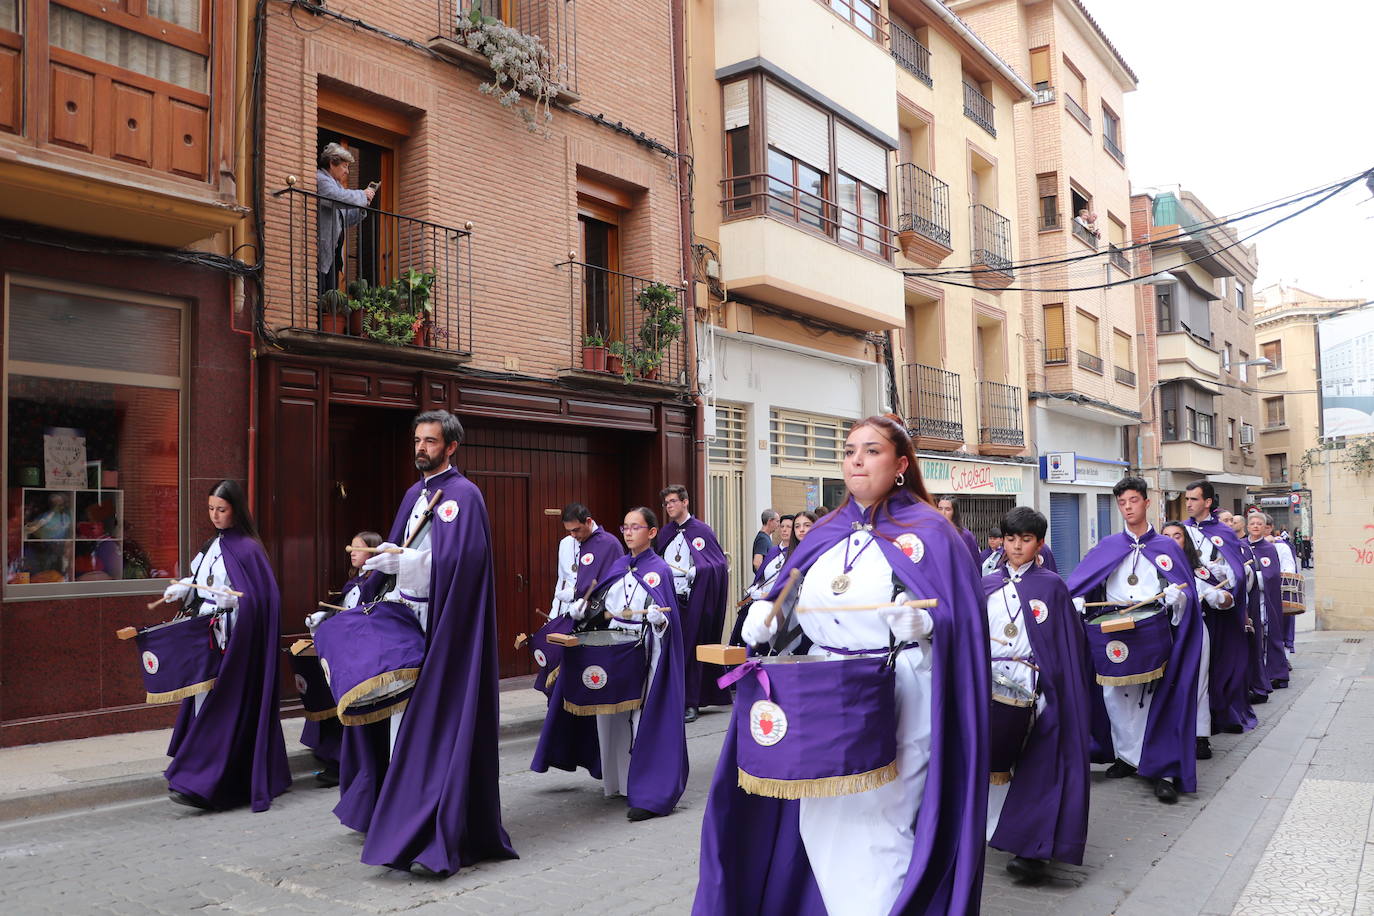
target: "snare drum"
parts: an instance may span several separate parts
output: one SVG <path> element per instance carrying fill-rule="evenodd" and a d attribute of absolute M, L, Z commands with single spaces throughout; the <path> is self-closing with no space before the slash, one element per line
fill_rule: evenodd
<path fill-rule="evenodd" d="M 1006 675 L 994 672 L 992 676 L 992 689 L 989 720 L 989 748 L 990 784 L 1001 785 L 1010 781 L 1012 770 L 1018 760 L 1034 719 L 1036 698 L 1033 692 Z"/>
<path fill-rule="evenodd" d="M 1306 609 L 1305 594 L 1305 579 L 1301 574 L 1287 573 L 1281 573 L 1281 597 L 1283 614 L 1294 615 L 1305 613 Z"/>
<path fill-rule="evenodd" d="M 338 613 L 321 623 L 315 631 L 315 645 L 325 677 L 336 701 L 339 720 L 346 725 L 361 725 L 382 720 L 403 711 L 418 677 L 425 653 L 425 637 L 413 610 L 398 602 L 379 602 Z"/>
<path fill-rule="evenodd" d="M 300 639 L 285 651 L 305 713 L 305 718 L 310 721 L 322 721 L 337 716 L 337 705 L 331 691 L 313 641 L 309 639 Z"/>
<path fill-rule="evenodd" d="M 749 794 L 786 799 L 842 796 L 876 789 L 896 778 L 896 732 L 895 673 L 885 654 L 878 656 L 780 656 L 750 659 L 737 683 L 733 720 L 737 735 L 738 786 Z"/>
<path fill-rule="evenodd" d="M 137 633 L 135 639 L 140 654 L 147 703 L 169 703 L 211 690 L 215 684 L 223 654 L 215 642 L 213 631 L 213 614 L 183 618 L 147 628 Z"/>
<path fill-rule="evenodd" d="M 621 628 L 577 633 L 578 644 L 564 648 L 559 677 L 563 682 L 563 706 L 566 711 L 576 716 L 591 716 L 637 710 L 642 704 L 648 672 L 648 659 L 643 642 L 642 632 L 631 632 Z"/>
<path fill-rule="evenodd" d="M 1112 612 L 1087 621 L 1085 629 L 1098 685 L 1123 686 L 1145 683 L 1162 677 L 1172 648 L 1170 616 L 1166 608 L 1155 604 L 1126 613 Z"/>

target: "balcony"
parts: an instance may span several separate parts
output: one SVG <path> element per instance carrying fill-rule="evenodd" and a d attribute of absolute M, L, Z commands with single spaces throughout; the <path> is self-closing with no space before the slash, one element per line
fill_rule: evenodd
<path fill-rule="evenodd" d="M 1132 275 L 1130 261 L 1125 251 L 1112 243 L 1108 243 L 1108 254 L 1109 262 L 1128 276 Z"/>
<path fill-rule="evenodd" d="M 1056 97 L 1055 89 L 1051 86 L 1041 84 L 1035 88 L 1032 103 L 1033 108 L 1052 103 Z"/>
<path fill-rule="evenodd" d="M 949 213 L 949 186 L 913 163 L 902 163 L 897 166 L 898 202 L 898 239 L 904 254 L 910 259 L 926 267 L 936 267 L 952 252 Z"/>
<path fill-rule="evenodd" d="M 1205 384 L 1218 382 L 1219 378 L 1219 355 L 1217 351 L 1205 345 L 1186 331 L 1174 331 L 1157 334 L 1157 359 L 1159 371 L 1158 378 L 1162 382 L 1180 379 L 1186 379 Z"/>
<path fill-rule="evenodd" d="M 682 288 L 576 261 L 566 261 L 556 266 L 568 273 L 569 368 L 559 371 L 560 379 L 608 387 L 629 385 L 651 389 L 671 389 L 675 393 L 688 385 Z M 589 344 L 587 339 L 593 335 L 602 342 Z"/>
<path fill-rule="evenodd" d="M 1044 362 L 1046 366 L 1057 365 L 1066 365 L 1068 362 L 1068 353 L 1067 348 L 1062 347 L 1052 348 L 1046 347 L 1043 352 L 1044 358 Z"/>
<path fill-rule="evenodd" d="M 1124 166 L 1125 162 L 1124 150 L 1122 151 L 1115 139 L 1104 132 L 1103 139 L 1104 148 L 1120 163 Z"/>
<path fill-rule="evenodd" d="M 1090 117 L 1078 103 L 1067 92 L 1063 96 L 1065 103 L 1065 108 L 1074 119 L 1086 130 L 1090 133 L 1092 129 Z"/>
<path fill-rule="evenodd" d="M 971 207 L 971 262 L 974 267 L 973 280 L 978 287 L 986 289 L 1003 289 L 1012 283 L 1012 254 L 1010 220 L 983 204 L 976 204 Z"/>
<path fill-rule="evenodd" d="M 991 381 L 979 381 L 978 385 L 979 393 L 979 450 L 981 454 L 1014 454 L 1023 450 L 1025 442 L 1021 403 L 1021 388 Z"/>
<path fill-rule="evenodd" d="M 548 54 L 546 77 L 560 88 L 554 96 L 564 103 L 578 101 L 576 0 L 561 0 L 557 2 L 525 2 L 503 3 L 497 0 L 436 0 L 438 18 L 436 37 L 428 41 L 429 48 L 436 53 L 465 64 L 485 74 L 491 72 L 491 64 L 485 56 L 467 45 L 465 39 L 469 26 L 469 11 L 475 6 L 490 11 L 509 26 L 525 34 L 537 38 Z"/>
<path fill-rule="evenodd" d="M 930 71 L 930 51 L 918 41 L 916 37 L 894 21 L 891 25 L 891 54 L 898 65 L 912 74 L 928 87 L 932 87 L 933 83 Z"/>
<path fill-rule="evenodd" d="M 268 295 L 267 322 L 275 323 L 276 338 L 293 350 L 447 367 L 468 361 L 472 346 L 472 279 L 471 228 L 459 229 L 371 207 L 361 207 L 363 220 L 343 232 L 336 283 L 327 290 L 320 289 L 318 231 L 321 196 L 290 186 L 273 193 L 275 212 L 269 212 L 267 248 Z"/>
<path fill-rule="evenodd" d="M 1164 467 L 1173 469 L 1176 475 L 1182 472 L 1199 475 L 1224 473 L 1224 455 L 1221 449 L 1198 442 L 1181 440 L 1162 442 L 1162 463 Z"/>
<path fill-rule="evenodd" d="M 997 136 L 994 121 L 995 106 L 992 101 L 982 94 L 978 87 L 965 81 L 963 85 L 964 105 L 964 114 L 985 130 L 993 137 Z"/>
<path fill-rule="evenodd" d="M 817 0 L 820 5 L 830 10 L 851 25 L 862 35 L 880 44 L 886 43 L 889 22 L 879 9 L 878 4 L 869 0 Z"/>
<path fill-rule="evenodd" d="M 1137 376 L 1135 372 L 1117 365 L 1114 369 L 1115 380 L 1119 383 L 1133 387 L 1137 386 Z"/>
<path fill-rule="evenodd" d="M 1087 226 L 1082 223 L 1077 216 L 1071 222 L 1071 227 L 1074 237 L 1095 251 L 1098 248 L 1099 238 L 1098 234 Z"/>
<path fill-rule="evenodd" d="M 1099 375 L 1104 374 L 1104 364 L 1101 357 L 1082 350 L 1077 350 L 1077 363 L 1080 368 L 1085 369 Z"/>
<path fill-rule="evenodd" d="M 916 444 L 918 448 L 957 448 L 963 444 L 962 404 L 960 390 L 960 376 L 956 373 L 926 365 L 913 363 L 905 365 L 907 403 L 911 411 L 907 426 L 916 432 Z"/>

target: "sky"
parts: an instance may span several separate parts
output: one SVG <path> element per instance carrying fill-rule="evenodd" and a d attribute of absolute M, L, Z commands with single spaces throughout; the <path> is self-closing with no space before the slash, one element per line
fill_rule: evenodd
<path fill-rule="evenodd" d="M 1123 124 L 1127 163 L 1134 191 L 1167 190 L 1182 185 L 1221 217 L 1374 168 L 1374 110 L 1370 58 L 1374 36 L 1374 3 L 1369 0 L 1311 0 L 1298 4 L 1276 0 L 1082 0 L 1139 79 L 1138 89 L 1127 94 Z M 1257 236 L 1260 287 L 1280 281 L 1323 297 L 1374 299 L 1374 199 L 1362 183 L 1317 208 Z M 1289 209 L 1238 224 L 1241 234 L 1256 230 Z"/>

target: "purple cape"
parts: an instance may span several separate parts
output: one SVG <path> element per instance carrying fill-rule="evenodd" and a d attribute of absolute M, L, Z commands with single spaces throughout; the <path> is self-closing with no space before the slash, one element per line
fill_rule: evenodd
<path fill-rule="evenodd" d="M 722 637 L 728 596 L 728 562 L 712 529 L 698 518 L 690 517 L 684 526 L 670 520 L 660 529 L 652 548 L 662 556 L 680 530 L 684 534 L 696 572 L 686 606 L 683 610 L 681 634 L 685 654 L 685 705 L 696 707 L 731 705 L 731 695 L 728 690 L 717 685 L 716 680 L 723 672 L 722 667 L 696 661 L 696 646 L 702 644 L 720 644 Z"/>
<path fill-rule="evenodd" d="M 1264 641 L 1262 593 L 1262 583 L 1248 585 L 1245 593 L 1246 599 L 1246 613 L 1251 629 L 1246 635 L 1248 652 L 1245 678 L 1249 695 L 1267 696 L 1271 691 L 1270 681 L 1266 674 L 1264 656 Z M 1258 566 L 1258 559 L 1250 549 L 1248 542 L 1244 542 L 1242 548 L 1249 563 L 1249 568 L 1253 569 Z"/>
<path fill-rule="evenodd" d="M 980 550 L 976 536 L 970 531 L 964 528 L 958 528 L 959 535 L 969 550 L 971 556 L 977 564 L 980 558 Z"/>
<path fill-rule="evenodd" d="M 625 551 L 621 541 L 603 527 L 598 527 L 585 542 L 578 545 L 577 558 L 578 562 L 577 573 L 574 582 L 574 600 L 585 596 L 592 587 L 606 580 L 607 570 Z M 561 633 L 570 634 L 576 622 L 568 614 L 553 618 L 540 629 L 539 634 Z M 556 666 L 551 665 L 537 670 L 532 687 L 549 697 L 551 692 L 546 679 Z M 593 726 L 590 739 L 594 748 L 596 739 Z M 585 732 L 586 723 L 573 726 Z M 542 639 L 538 639 L 535 648 L 540 644 L 547 646 Z M 594 774 L 599 778 L 599 767 Z M 590 768 L 591 763 L 582 763 Z"/>
<path fill-rule="evenodd" d="M 785 563 L 772 597 L 776 597 L 792 568 L 805 572 L 825 551 L 849 535 L 853 524 L 872 520 L 878 544 L 898 580 L 914 595 L 936 597 L 940 603 L 929 611 L 935 628 L 929 644 L 932 655 L 932 731 L 928 777 L 913 827 L 915 843 L 901 891 L 891 913 L 972 914 L 979 910 L 984 865 L 988 774 L 988 706 L 990 699 L 987 622 L 983 595 L 972 560 L 957 531 L 933 508 L 901 491 L 871 520 L 852 499 L 816 524 Z M 738 788 L 734 716 L 749 714 L 736 707 L 708 797 L 702 832 L 699 879 L 693 914 L 821 914 L 825 913 L 797 828 L 798 802 L 749 795 Z M 892 540 L 905 534 L 916 534 L 924 544 L 924 556 L 916 563 Z"/>
<path fill-rule="evenodd" d="M 1202 618 L 1195 587 L 1194 575 L 1181 548 L 1173 539 L 1149 529 L 1140 539 L 1143 555 L 1168 582 L 1185 586 L 1186 607 L 1175 630 L 1170 654 L 1164 676 L 1156 680 L 1137 771 L 1143 777 L 1176 779 L 1182 792 L 1196 792 L 1196 694 L 1200 663 Z M 1099 541 L 1078 564 L 1067 582 L 1069 594 L 1080 597 L 1105 582 L 1108 576 L 1132 551 L 1131 535 L 1121 531 Z M 1094 760 L 1105 763 L 1115 758 L 1105 711 L 1100 708 L 1100 691 L 1094 691 Z"/>
<path fill-rule="evenodd" d="M 253 812 L 267 811 L 273 798 L 288 789 L 291 781 L 279 715 L 278 644 L 280 638 L 279 591 L 263 547 L 255 540 L 232 529 L 221 536 L 221 548 L 227 573 L 234 589 L 243 593 L 214 688 L 207 694 L 199 715 L 194 714 L 194 696 L 183 701 L 167 752 L 173 758 L 165 773 L 170 789 L 199 797 L 221 811 L 250 802 Z"/>
<path fill-rule="evenodd" d="M 312 749 L 315 757 L 324 762 L 339 765 L 343 752 L 342 746 L 344 727 L 335 716 L 321 721 L 306 720 L 302 727 L 301 744 Z M 358 605 L 374 600 L 386 578 L 380 573 L 364 573 L 349 579 L 341 590 L 341 597 L 345 599 L 351 591 L 359 592 Z"/>
<path fill-rule="evenodd" d="M 1092 678 L 1083 630 L 1062 578 L 1043 567 L 1033 567 L 1016 584 L 1035 664 L 1039 667 L 1038 686 L 1046 701 L 1044 710 L 1038 713 L 1015 769 L 1006 802 L 990 845 L 1023 857 L 1081 864 L 1085 843 L 1089 811 L 1091 706 L 1089 688 Z M 983 590 L 988 598 L 1005 586 L 1006 570 L 983 578 Z M 1040 620 L 1029 607 L 1031 600 L 1042 600 L 1049 612 Z"/>
<path fill-rule="evenodd" d="M 778 555 L 783 553 L 791 548 L 785 548 L 780 545 L 774 545 L 765 556 L 751 583 L 751 587 L 760 585 L 763 580 L 766 570 Z"/>
<path fill-rule="evenodd" d="M 430 487 L 445 491 L 430 524 L 429 541 L 432 559 L 426 655 L 409 704 L 403 716 L 389 767 L 382 782 L 361 857 L 364 863 L 406 869 L 415 862 L 443 875 L 478 861 L 516 857 L 500 818 L 498 741 L 499 733 L 498 673 L 494 587 L 489 521 L 478 487 L 452 467 L 430 480 Z M 403 497 L 393 535 L 403 527 L 424 483 L 418 480 Z M 455 503 L 457 512 L 444 519 L 449 502 Z"/>
<path fill-rule="evenodd" d="M 1186 524 L 1201 531 L 1215 545 L 1221 556 L 1231 568 L 1232 584 L 1229 590 L 1234 603 L 1230 609 L 1209 611 L 1206 616 L 1210 641 L 1209 674 L 1209 703 L 1214 734 L 1229 726 L 1239 726 L 1248 731 L 1256 726 L 1257 720 L 1248 698 L 1248 679 L 1252 642 L 1245 628 L 1249 610 L 1244 563 L 1249 557 L 1234 531 L 1214 514 L 1200 524 L 1191 518 Z"/>
<path fill-rule="evenodd" d="M 1259 577 L 1260 589 L 1263 594 L 1263 612 L 1266 625 L 1262 658 L 1265 681 L 1289 679 L 1290 668 L 1285 651 L 1284 640 L 1285 617 L 1282 608 L 1281 570 L 1278 552 L 1273 543 L 1263 540 L 1248 543 L 1255 560 L 1254 569 Z"/>

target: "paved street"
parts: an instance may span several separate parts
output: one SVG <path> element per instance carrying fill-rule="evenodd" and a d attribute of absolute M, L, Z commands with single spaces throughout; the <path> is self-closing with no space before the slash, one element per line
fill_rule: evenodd
<path fill-rule="evenodd" d="M 688 911 L 696 881 L 696 851 L 704 794 L 727 717 L 714 712 L 689 728 L 692 777 L 682 805 L 672 817 L 633 825 L 625 820 L 623 799 L 602 799 L 598 785 L 582 775 L 528 773 L 533 737 L 507 739 L 502 746 L 502 789 L 506 823 L 522 859 L 473 868 L 445 881 L 426 880 L 358 863 L 361 837 L 339 826 L 330 813 L 334 794 L 303 779 L 265 815 L 242 811 L 205 816 L 154 798 L 0 826 L 0 878 L 7 913 L 256 913 L 527 912 L 680 913 Z M 1053 866 L 1053 880 L 1038 888 L 1015 887 L 1003 872 L 1006 854 L 989 851 L 984 913 L 1130 914 L 1137 913 L 1345 914 L 1374 912 L 1374 881 L 1360 878 L 1374 799 L 1374 761 L 1368 751 L 1374 732 L 1374 641 L 1343 633 L 1302 633 L 1291 690 L 1276 692 L 1252 734 L 1214 738 L 1216 758 L 1200 764 L 1200 792 L 1172 807 L 1158 804 L 1141 781 L 1095 779 L 1087 859 L 1082 867 Z"/>

